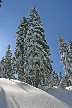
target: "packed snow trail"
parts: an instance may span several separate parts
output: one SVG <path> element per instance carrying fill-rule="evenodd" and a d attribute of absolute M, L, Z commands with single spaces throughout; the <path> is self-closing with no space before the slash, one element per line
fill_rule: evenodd
<path fill-rule="evenodd" d="M 25 83 L 23 83 L 19 81 L 4 79 L 1 78 L 0 81 L 0 108 L 71 108 L 64 103 L 52 96 L 48 94 L 41 90 L 31 86 Z"/>

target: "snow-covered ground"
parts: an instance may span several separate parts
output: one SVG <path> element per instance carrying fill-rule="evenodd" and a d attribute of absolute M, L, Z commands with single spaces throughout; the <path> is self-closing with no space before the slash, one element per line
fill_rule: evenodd
<path fill-rule="evenodd" d="M 63 102 L 64 102 L 72 108 L 72 87 L 70 86 L 71 87 L 66 87 L 65 91 L 57 87 L 53 87 L 53 90 L 49 91 L 48 93 L 57 98 Z"/>
<path fill-rule="evenodd" d="M 62 102 L 56 98 L 45 92 L 41 90 L 31 86 L 25 83 L 19 82 L 21 81 L 14 80 L 10 80 L 1 78 L 0 81 L 0 108 L 70 108 L 68 105 Z"/>

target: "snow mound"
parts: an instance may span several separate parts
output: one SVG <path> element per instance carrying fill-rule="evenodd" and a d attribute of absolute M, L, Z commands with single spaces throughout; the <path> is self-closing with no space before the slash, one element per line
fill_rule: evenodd
<path fill-rule="evenodd" d="M 66 87 L 65 90 L 61 90 L 63 89 L 56 87 L 52 87 L 54 88 L 50 91 L 48 93 L 53 96 L 60 100 L 68 105 L 72 108 L 72 87 L 70 86 L 68 87 Z"/>
<path fill-rule="evenodd" d="M 68 105 L 62 102 L 56 98 L 45 92 L 37 88 L 31 86 L 23 82 L 21 82 L 17 80 L 13 80 L 5 79 L 1 78 L 0 81 L 0 108 L 70 108 Z"/>

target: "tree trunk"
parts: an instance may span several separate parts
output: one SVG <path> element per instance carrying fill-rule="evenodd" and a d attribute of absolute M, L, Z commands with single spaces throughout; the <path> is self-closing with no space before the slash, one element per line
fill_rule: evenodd
<path fill-rule="evenodd" d="M 36 73 L 36 78 L 35 83 L 35 87 L 38 88 L 39 82 L 39 70 L 37 70 Z"/>

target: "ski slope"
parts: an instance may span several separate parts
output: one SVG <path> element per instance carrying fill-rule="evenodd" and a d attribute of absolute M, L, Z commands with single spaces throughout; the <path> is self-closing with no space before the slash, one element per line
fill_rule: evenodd
<path fill-rule="evenodd" d="M 41 90 L 31 86 L 25 83 L 19 82 L 21 81 L 14 80 L 10 80 L 1 78 L 0 81 L 0 108 L 70 108 L 68 105 L 62 102 L 53 96 L 49 95 L 51 94 L 45 93 L 45 92 Z"/>

